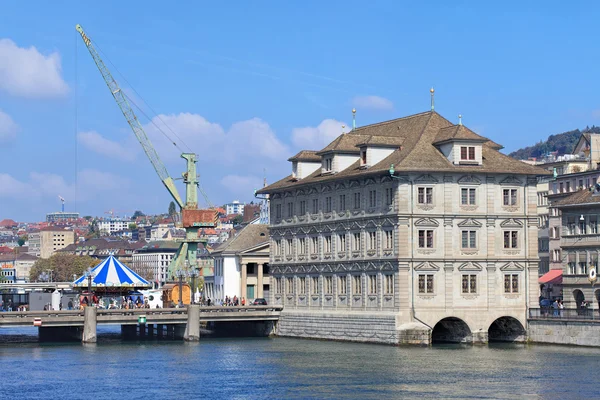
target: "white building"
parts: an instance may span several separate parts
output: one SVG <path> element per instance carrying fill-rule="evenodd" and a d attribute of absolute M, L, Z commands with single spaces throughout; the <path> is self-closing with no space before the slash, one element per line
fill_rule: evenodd
<path fill-rule="evenodd" d="M 485 342 L 489 340 L 523 340 L 527 323 L 527 305 L 538 306 L 537 176 L 548 174 L 539 168 L 520 162 L 500 153 L 501 146 L 459 124 L 455 124 L 433 111 L 357 128 L 340 136 L 319 152 L 305 151 L 291 158 L 293 173 L 257 192 L 270 197 L 271 274 L 273 281 L 270 303 L 283 305 L 285 317 L 277 327 L 283 335 L 304 335 L 327 338 L 335 331 L 348 340 L 368 340 L 401 343 L 437 341 Z M 390 330 L 373 330 L 383 320 Z M 413 332 L 423 331 L 422 339 L 415 340 Z"/>
<path fill-rule="evenodd" d="M 130 220 L 123 220 L 119 218 L 113 218 L 109 219 L 98 221 L 98 229 L 101 235 L 111 235 L 117 232 L 122 231 L 128 230 L 129 224 L 133 222 Z"/>
<path fill-rule="evenodd" d="M 235 200 L 231 203 L 229 203 L 225 205 L 226 209 L 226 213 L 227 215 L 234 214 L 243 214 L 245 204 L 241 203 L 237 200 Z"/>
<path fill-rule="evenodd" d="M 132 257 L 132 269 L 148 279 L 152 280 L 155 287 L 161 287 L 167 282 L 169 265 L 179 247 L 178 243 L 170 241 L 157 241 L 148 243 L 148 244 L 135 252 Z"/>

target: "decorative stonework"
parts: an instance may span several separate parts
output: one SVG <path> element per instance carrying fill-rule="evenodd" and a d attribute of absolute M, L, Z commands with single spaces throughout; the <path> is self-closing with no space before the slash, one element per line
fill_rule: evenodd
<path fill-rule="evenodd" d="M 510 175 L 501 181 L 500 182 L 501 185 L 507 185 L 520 186 L 524 183 L 522 181 L 517 178 L 513 175 Z"/>
<path fill-rule="evenodd" d="M 460 184 L 479 185 L 482 183 L 480 179 L 473 175 L 465 175 L 460 178 L 456 181 Z"/>

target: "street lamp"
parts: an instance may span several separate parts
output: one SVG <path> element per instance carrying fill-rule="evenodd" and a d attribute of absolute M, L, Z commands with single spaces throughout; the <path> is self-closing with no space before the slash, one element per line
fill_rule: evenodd
<path fill-rule="evenodd" d="M 182 294 L 183 278 L 185 275 L 185 271 L 181 269 L 178 269 L 176 272 L 176 276 L 177 276 L 179 280 L 178 285 L 179 283 L 179 300 L 178 305 L 183 304 L 182 299 Z"/>
<path fill-rule="evenodd" d="M 92 283 L 92 282 L 94 275 L 90 267 L 85 273 L 88 283 L 88 296 L 90 296 L 90 301 L 89 299 L 88 304 L 90 303 L 92 298 L 91 296 L 92 290 L 91 291 Z"/>
<path fill-rule="evenodd" d="M 195 304 L 195 294 L 196 282 L 196 278 L 198 275 L 198 271 L 194 268 L 190 269 L 192 270 L 188 270 L 188 274 L 192 281 L 191 294 L 191 304 Z"/>

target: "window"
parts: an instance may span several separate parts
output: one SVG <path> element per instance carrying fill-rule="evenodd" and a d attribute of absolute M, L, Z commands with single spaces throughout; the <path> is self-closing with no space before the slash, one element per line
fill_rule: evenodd
<path fill-rule="evenodd" d="M 597 234 L 597 217 L 595 216 L 590 216 L 589 219 L 589 233 L 592 234 Z"/>
<path fill-rule="evenodd" d="M 311 278 L 311 293 L 313 294 L 317 294 L 319 293 L 318 280 L 319 280 L 318 277 L 314 276 L 312 277 Z"/>
<path fill-rule="evenodd" d="M 318 199 L 313 199 L 312 202 L 312 212 L 313 214 L 317 214 L 318 213 L 319 205 Z"/>
<path fill-rule="evenodd" d="M 345 211 L 346 209 L 346 198 L 345 194 L 339 196 L 339 211 Z"/>
<path fill-rule="evenodd" d="M 418 187 L 418 203 L 421 204 L 432 204 L 433 202 L 433 188 Z"/>
<path fill-rule="evenodd" d="M 342 234 L 338 235 L 338 251 L 341 252 L 346 252 L 346 234 Z"/>
<path fill-rule="evenodd" d="M 368 240 L 369 238 L 368 245 L 368 250 L 376 250 L 377 246 L 376 236 L 376 232 L 368 232 Z"/>
<path fill-rule="evenodd" d="M 283 250 L 282 241 L 279 239 L 275 241 L 275 254 L 279 256 L 283 255 Z"/>
<path fill-rule="evenodd" d="M 369 193 L 369 207 L 376 207 L 376 190 L 370 190 Z"/>
<path fill-rule="evenodd" d="M 306 238 L 302 237 L 303 238 L 299 238 L 298 245 L 299 243 L 299 254 L 306 254 L 306 249 L 307 251 L 306 244 Z"/>
<path fill-rule="evenodd" d="M 517 204 L 517 189 L 503 189 L 503 205 L 508 206 L 516 206 Z"/>
<path fill-rule="evenodd" d="M 581 252 L 579 256 L 579 274 L 582 274 L 587 275 L 588 271 L 587 259 L 587 255 L 585 252 Z"/>
<path fill-rule="evenodd" d="M 301 201 L 300 202 L 300 215 L 302 215 L 306 214 L 306 202 L 307 201 L 303 200 Z"/>
<path fill-rule="evenodd" d="M 343 295 L 347 293 L 347 277 L 345 276 L 340 276 L 338 280 L 339 287 L 338 288 L 338 293 Z"/>
<path fill-rule="evenodd" d="M 518 248 L 518 231 L 504 231 L 504 247 L 505 249 L 514 248 Z"/>
<path fill-rule="evenodd" d="M 304 277 L 300 277 L 299 280 L 299 294 L 306 294 L 306 278 Z"/>
<path fill-rule="evenodd" d="M 361 249 L 361 241 L 360 232 L 357 232 L 353 234 L 353 244 L 352 242 L 353 247 L 353 251 L 360 251 Z"/>
<path fill-rule="evenodd" d="M 287 214 L 288 218 L 291 218 L 293 216 L 294 212 L 294 203 L 292 202 L 288 202 L 287 205 Z"/>
<path fill-rule="evenodd" d="M 376 294 L 377 292 L 377 276 L 375 275 L 368 275 L 368 293 L 371 294 Z"/>
<path fill-rule="evenodd" d="M 504 275 L 504 292 L 507 293 L 518 293 L 519 291 L 519 275 L 517 274 L 508 274 Z"/>
<path fill-rule="evenodd" d="M 469 248 L 473 249 L 477 247 L 476 242 L 476 231 L 462 231 L 462 246 L 460 246 L 464 249 L 468 249 Z"/>
<path fill-rule="evenodd" d="M 462 146 L 461 149 L 461 160 L 475 160 L 475 147 L 471 146 Z"/>
<path fill-rule="evenodd" d="M 361 150 L 361 165 L 367 165 L 367 152 L 363 150 L 362 152 Z"/>
<path fill-rule="evenodd" d="M 576 254 L 574 253 L 569 253 L 567 257 L 568 259 L 568 264 L 567 262 L 569 274 L 576 274 Z"/>
<path fill-rule="evenodd" d="M 293 277 L 290 277 L 286 279 L 286 293 L 290 294 L 294 294 L 295 293 L 294 286 Z"/>
<path fill-rule="evenodd" d="M 580 179 L 579 182 L 578 189 L 584 188 L 583 187 L 583 179 Z"/>
<path fill-rule="evenodd" d="M 361 206 L 361 197 L 360 192 L 356 192 L 358 193 L 354 193 L 354 209 L 359 209 Z"/>
<path fill-rule="evenodd" d="M 474 188 L 461 188 L 461 205 L 476 205 L 476 189 Z"/>
<path fill-rule="evenodd" d="M 433 274 L 423 274 L 418 276 L 418 289 L 419 293 L 433 293 Z"/>
<path fill-rule="evenodd" d="M 319 252 L 319 250 L 318 237 L 312 237 L 311 240 L 311 254 L 318 254 Z"/>
<path fill-rule="evenodd" d="M 276 207 L 276 219 L 280 219 L 282 215 L 281 210 L 281 204 L 277 204 Z"/>
<path fill-rule="evenodd" d="M 393 205 L 394 201 L 394 189 L 392 188 L 386 188 L 385 191 L 385 203 L 388 207 L 389 206 Z"/>
<path fill-rule="evenodd" d="M 324 237 L 324 252 L 327 253 L 331 253 L 332 246 L 331 248 L 332 241 L 331 236 L 332 235 L 328 235 Z"/>
<path fill-rule="evenodd" d="M 566 182 L 566 192 L 570 192 L 570 182 Z"/>
<path fill-rule="evenodd" d="M 276 293 L 279 294 L 283 294 L 283 282 L 282 278 L 277 278 L 275 279 L 276 287 Z"/>
<path fill-rule="evenodd" d="M 575 235 L 576 233 L 576 231 L 575 226 L 576 228 L 575 222 L 575 218 L 573 217 L 568 217 L 567 220 L 567 231 L 569 235 Z"/>
<path fill-rule="evenodd" d="M 472 274 L 468 275 L 462 275 L 462 293 L 464 294 L 473 293 L 477 293 L 476 275 Z"/>
<path fill-rule="evenodd" d="M 355 294 L 360 294 L 362 293 L 361 280 L 361 276 L 359 275 L 355 275 L 353 276 L 352 277 L 352 293 Z"/>
<path fill-rule="evenodd" d="M 291 255 L 293 254 L 293 243 L 292 239 L 287 239 L 286 242 L 287 246 L 286 247 L 286 254 Z"/>
<path fill-rule="evenodd" d="M 325 212 L 329 212 L 328 213 L 332 211 L 332 200 L 331 196 L 329 196 L 325 198 Z"/>
<path fill-rule="evenodd" d="M 419 248 L 433 248 L 433 230 L 420 230 L 418 231 L 419 241 Z"/>
<path fill-rule="evenodd" d="M 393 294 L 394 292 L 394 276 L 392 275 L 384 275 L 384 293 L 387 294 Z"/>
<path fill-rule="evenodd" d="M 556 262 L 561 262 L 561 254 L 560 249 L 554 249 L 553 254 L 553 261 Z"/>
<path fill-rule="evenodd" d="M 564 191 L 563 184 L 561 181 L 559 185 L 560 189 L 560 193 L 563 193 Z"/>
<path fill-rule="evenodd" d="M 392 249 L 393 247 L 393 231 L 391 230 L 386 230 L 388 231 L 384 231 L 385 238 L 384 247 L 386 249 Z"/>
<path fill-rule="evenodd" d="M 326 276 L 324 279 L 324 293 L 329 295 L 333 293 L 333 281 L 332 276 Z"/>
<path fill-rule="evenodd" d="M 579 234 L 586 234 L 586 224 L 585 217 L 583 221 L 580 220 L 579 223 Z"/>
<path fill-rule="evenodd" d="M 327 172 L 332 171 L 332 158 L 327 158 L 324 160 L 325 164 L 325 171 Z"/>

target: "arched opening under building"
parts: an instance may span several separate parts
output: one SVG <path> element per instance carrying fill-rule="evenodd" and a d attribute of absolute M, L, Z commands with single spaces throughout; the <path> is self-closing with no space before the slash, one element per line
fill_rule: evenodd
<path fill-rule="evenodd" d="M 468 325 L 461 319 L 454 317 L 449 317 L 441 320 L 434 326 L 432 333 L 432 343 L 472 343 L 472 333 Z"/>
<path fill-rule="evenodd" d="M 582 291 L 578 289 L 577 289 L 573 291 L 573 296 L 575 303 L 575 308 L 579 309 L 582 305 L 582 303 L 585 299 L 585 297 Z"/>
<path fill-rule="evenodd" d="M 526 331 L 522 324 L 516 319 L 512 317 L 507 316 L 496 319 L 491 325 L 488 330 L 488 342 L 522 342 L 526 341 Z"/>

